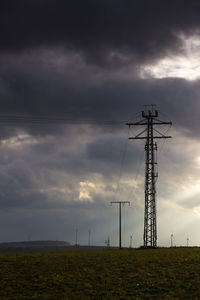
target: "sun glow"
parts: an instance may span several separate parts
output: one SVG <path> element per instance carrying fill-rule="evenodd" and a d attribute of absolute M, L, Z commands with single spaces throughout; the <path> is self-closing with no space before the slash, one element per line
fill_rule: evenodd
<path fill-rule="evenodd" d="M 175 201 L 179 203 L 187 199 L 193 198 L 194 197 L 200 195 L 200 184 L 198 181 L 197 183 L 191 186 L 187 186 L 183 187 L 181 192 L 173 198 L 175 198 L 177 200 Z"/>

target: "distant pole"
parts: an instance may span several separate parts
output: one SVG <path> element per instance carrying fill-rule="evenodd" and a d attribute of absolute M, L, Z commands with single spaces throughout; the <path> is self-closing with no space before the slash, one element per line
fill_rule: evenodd
<path fill-rule="evenodd" d="M 132 248 L 132 237 L 134 236 L 130 235 L 130 248 Z"/>
<path fill-rule="evenodd" d="M 105 242 L 105 243 L 108 249 L 109 247 L 110 249 L 110 237 L 108 235 L 108 238 Z"/>
<path fill-rule="evenodd" d="M 173 247 L 173 237 L 174 237 L 172 232 L 171 237 L 171 247 Z"/>
<path fill-rule="evenodd" d="M 76 226 L 75 237 L 75 245 L 78 246 L 78 228 Z"/>
<path fill-rule="evenodd" d="M 119 247 L 121 250 L 121 201 L 119 204 Z"/>
<path fill-rule="evenodd" d="M 189 245 L 189 237 L 187 237 L 187 248 Z"/>
<path fill-rule="evenodd" d="M 121 206 L 123 203 L 123 207 L 126 203 L 128 203 L 130 207 L 130 201 L 113 201 L 112 203 L 111 201 L 111 206 L 114 202 L 115 203 L 119 204 L 119 249 L 123 248 L 121 246 Z"/>
<path fill-rule="evenodd" d="M 108 235 L 107 246 L 109 249 L 110 247 L 110 237 Z"/>
<path fill-rule="evenodd" d="M 90 246 L 90 241 L 91 233 L 91 229 L 89 229 L 88 232 L 88 246 Z"/>

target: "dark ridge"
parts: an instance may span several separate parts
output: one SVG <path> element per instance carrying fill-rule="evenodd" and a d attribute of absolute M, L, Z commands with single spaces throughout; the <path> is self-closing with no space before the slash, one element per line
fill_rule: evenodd
<path fill-rule="evenodd" d="M 21 247 L 19 248 L 28 247 L 34 248 L 43 247 L 53 247 L 66 246 L 70 246 L 70 244 L 69 242 L 61 241 L 53 241 L 49 240 L 47 241 L 28 241 L 16 242 L 0 243 L 0 249 L 2 248 L 6 248 Z"/>

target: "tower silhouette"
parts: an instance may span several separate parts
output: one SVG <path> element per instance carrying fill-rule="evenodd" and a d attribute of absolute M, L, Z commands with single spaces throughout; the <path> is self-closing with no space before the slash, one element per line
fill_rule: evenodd
<path fill-rule="evenodd" d="M 144 234 L 143 239 L 144 243 L 144 247 L 157 247 L 157 227 L 156 204 L 156 178 L 159 176 L 155 169 L 155 165 L 157 164 L 156 159 L 157 143 L 154 141 L 157 139 L 162 139 L 171 138 L 171 136 L 167 136 L 160 132 L 155 126 L 158 127 L 158 125 L 172 125 L 172 122 L 165 122 L 158 119 L 158 112 L 155 108 L 155 105 L 145 105 L 145 110 L 142 111 L 142 118 L 140 121 L 133 123 L 125 123 L 129 126 L 145 126 L 145 129 L 140 132 L 134 137 L 129 137 L 129 139 L 142 139 L 146 140 L 145 147 L 146 158 L 145 161 L 145 200 L 144 223 Z"/>

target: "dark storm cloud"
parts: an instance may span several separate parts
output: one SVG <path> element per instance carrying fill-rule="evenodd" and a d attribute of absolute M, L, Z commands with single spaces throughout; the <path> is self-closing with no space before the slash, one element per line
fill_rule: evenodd
<path fill-rule="evenodd" d="M 39 50 L 28 54 L 1 55 L 0 60 L 0 79 L 1 115 L 0 122 L 2 122 L 1 131 L 2 137 L 16 135 L 17 131 L 16 127 L 23 128 L 33 135 L 63 134 L 63 123 L 67 123 L 69 134 L 73 131 L 73 126 L 86 122 L 105 131 L 123 129 L 125 121 L 132 120 L 135 113 L 141 110 L 143 104 L 154 103 L 158 105 L 158 109 L 167 113 L 169 115 L 162 118 L 176 120 L 176 126 L 185 130 L 184 134 L 189 134 L 193 136 L 199 136 L 198 123 L 199 97 L 200 85 L 198 80 L 192 82 L 182 79 L 173 78 L 153 79 L 137 79 L 136 75 L 127 77 L 124 69 L 116 75 L 115 72 L 108 72 L 95 67 L 91 67 L 84 63 L 82 59 L 71 53 L 65 53 L 62 51 Z M 11 121 L 15 121 L 13 128 L 11 125 Z M 70 122 L 74 125 L 69 127 Z M 16 118 L 21 115 L 23 118 Z M 11 115 L 15 117 L 8 117 Z"/>
<path fill-rule="evenodd" d="M 176 128 L 183 129 L 185 134 L 189 134 L 192 136 L 199 136 L 199 128 L 198 121 L 200 81 L 196 81 L 190 82 L 183 79 L 170 78 L 158 79 L 131 79 L 123 78 L 123 73 L 117 78 L 106 73 L 102 72 L 99 76 L 95 77 L 95 70 L 83 66 L 86 75 L 83 77 L 83 70 L 78 69 L 74 72 L 73 64 L 67 68 L 57 68 L 40 61 L 40 59 L 34 59 L 31 61 L 21 58 L 22 62 L 20 65 L 13 60 L 9 66 L 9 58 L 6 62 L 8 67 L 5 69 L 5 62 L 0 61 L 4 67 L 0 71 L 0 75 L 2 79 L 2 89 L 0 89 L 1 99 L 1 114 L 5 115 L 0 120 L 2 122 L 10 125 L 6 131 L 2 123 L 1 129 L 3 136 L 7 135 L 16 134 L 16 129 L 14 125 L 12 133 L 11 127 L 12 119 L 17 127 L 23 128 L 33 135 L 63 134 L 63 125 L 59 125 L 66 123 L 70 135 L 73 134 L 73 127 L 78 127 L 83 123 L 87 123 L 100 128 L 105 131 L 114 130 L 123 130 L 125 122 L 133 120 L 135 113 L 143 109 L 142 105 L 155 103 L 158 107 L 158 109 L 165 112 L 168 116 L 160 116 L 163 120 L 171 119 L 175 122 Z M 71 122 L 74 126 L 68 126 Z M 13 114 L 15 117 L 8 117 Z M 18 115 L 23 117 L 18 119 Z"/>
<path fill-rule="evenodd" d="M 199 16 L 200 10 L 200 2 L 195 0 L 189 1 L 174 0 L 174 1 L 157 1 L 103 0 L 88 0 L 84 1 L 78 0 L 73 1 L 55 0 L 47 0 L 43 1 L 37 0 L 21 0 L 17 1 L 11 0 L 5 0 L 1 2 L 0 23 L 1 52 L 14 52 L 38 47 L 63 46 L 76 52 L 80 53 L 90 62 L 94 64 L 107 66 L 111 65 L 123 65 L 132 61 L 136 62 L 141 62 L 159 58 L 172 51 L 173 52 L 181 51 L 181 42 L 176 34 L 183 33 L 188 34 L 198 30 L 200 26 Z"/>
<path fill-rule="evenodd" d="M 158 109 L 165 112 L 167 116 L 159 116 L 165 119 L 171 119 L 175 122 L 176 128 L 184 130 L 184 134 L 188 134 L 191 136 L 199 136 L 199 118 L 198 114 L 199 108 L 199 98 L 200 84 L 199 80 L 191 82 L 183 79 L 172 78 L 156 79 L 150 79 L 124 78 L 123 71 L 118 77 L 103 71 L 96 74 L 96 70 L 85 65 L 77 64 L 75 60 L 70 64 L 67 63 L 71 56 L 64 57 L 60 54 L 57 58 L 61 59 L 62 63 L 58 65 L 55 59 L 56 53 L 49 59 L 48 52 L 39 52 L 38 56 L 33 54 L 29 57 L 21 55 L 17 56 L 5 56 L 0 59 L 1 67 L 0 71 L 1 83 L 0 93 L 1 101 L 1 115 L 0 122 L 3 123 L 1 127 L 2 138 L 6 136 L 16 135 L 17 131 L 16 127 L 21 127 L 33 135 L 52 135 L 63 134 L 63 123 L 67 123 L 68 132 L 70 136 L 73 134 L 74 126 L 79 128 L 81 123 L 89 123 L 93 126 L 97 126 L 105 131 L 114 130 L 123 130 L 126 121 L 132 121 L 135 113 L 143 109 L 141 105 L 154 103 L 158 105 Z M 12 121 L 15 123 L 12 128 Z"/>

